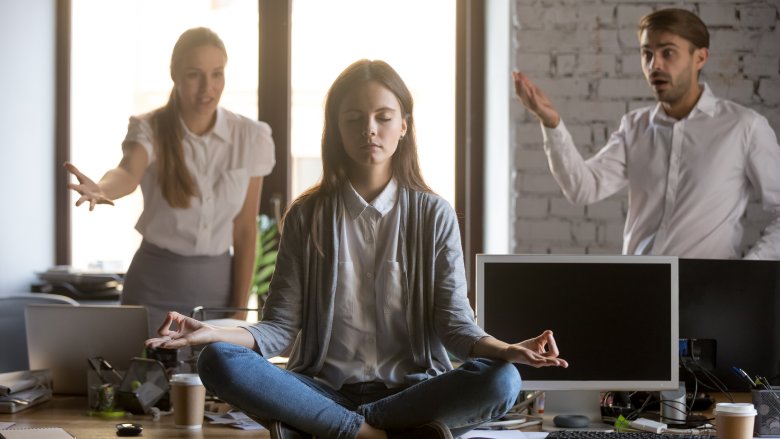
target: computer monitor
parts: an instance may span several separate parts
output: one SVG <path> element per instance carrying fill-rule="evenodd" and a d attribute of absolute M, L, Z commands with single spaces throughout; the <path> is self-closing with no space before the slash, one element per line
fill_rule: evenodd
<path fill-rule="evenodd" d="M 599 391 L 632 390 L 654 391 L 675 389 L 679 387 L 678 352 L 678 260 L 674 257 L 648 256 L 565 255 L 477 255 L 476 294 L 477 323 L 491 335 L 506 342 L 518 342 L 537 335 L 546 329 L 552 329 L 562 356 L 571 365 L 567 368 L 535 368 L 519 365 L 524 390 L 565 391 L 589 391 L 578 395 L 586 399 L 585 407 L 565 407 L 564 400 L 574 400 L 573 394 L 547 393 L 546 412 L 583 412 L 590 417 L 600 419 Z"/>
<path fill-rule="evenodd" d="M 682 365 L 691 369 L 700 381 L 698 391 L 718 391 L 717 385 L 731 391 L 748 391 L 751 385 L 743 378 L 733 373 L 732 367 L 737 366 L 753 376 L 759 375 L 767 378 L 775 385 L 780 384 L 780 261 L 729 260 L 679 259 L 680 281 L 680 338 L 694 341 L 691 352 L 683 355 Z M 680 376 L 685 379 L 689 391 L 693 391 L 695 383 L 691 374 L 683 372 Z"/>

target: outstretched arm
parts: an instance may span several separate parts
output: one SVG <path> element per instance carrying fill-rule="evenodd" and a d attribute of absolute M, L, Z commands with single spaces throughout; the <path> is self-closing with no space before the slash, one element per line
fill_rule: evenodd
<path fill-rule="evenodd" d="M 513 71 L 513 79 L 516 95 L 530 112 L 531 111 L 547 128 L 554 128 L 559 124 L 560 120 L 559 114 L 545 93 L 538 87 L 524 74 L 518 71 Z"/>
<path fill-rule="evenodd" d="M 532 83 L 530 79 L 522 73 L 515 71 L 513 77 L 516 95 L 528 110 L 540 120 L 543 126 L 544 146 L 552 174 L 568 200 L 575 204 L 584 205 L 599 201 L 615 193 L 627 184 L 624 144 L 623 127 L 617 132 L 613 133 L 608 142 L 595 156 L 585 160 L 575 145 L 559 114 L 550 100 L 539 87 Z"/>
<path fill-rule="evenodd" d="M 69 183 L 68 187 L 82 195 L 74 205 L 79 206 L 85 202 L 89 202 L 89 211 L 93 210 L 96 204 L 108 204 L 113 205 L 113 200 L 120 198 L 133 192 L 140 182 L 148 162 L 148 155 L 143 146 L 137 143 L 129 143 L 124 146 L 124 155 L 118 166 L 110 170 L 96 183 L 81 172 L 76 166 L 68 162 L 63 166 L 78 179 L 79 184 Z"/>
<path fill-rule="evenodd" d="M 485 337 L 477 341 L 472 349 L 472 357 L 481 357 L 498 359 L 510 362 L 524 364 L 535 367 L 558 366 L 566 368 L 569 362 L 559 357 L 559 351 L 551 330 L 545 330 L 541 335 L 515 344 L 508 344 L 491 336 Z"/>
<path fill-rule="evenodd" d="M 198 345 L 216 342 L 225 342 L 253 349 L 255 348 L 255 340 L 248 330 L 238 327 L 218 327 L 204 323 L 176 312 L 169 312 L 158 331 L 160 337 L 148 339 L 145 343 L 146 347 L 157 348 L 175 349 L 190 345 Z"/>

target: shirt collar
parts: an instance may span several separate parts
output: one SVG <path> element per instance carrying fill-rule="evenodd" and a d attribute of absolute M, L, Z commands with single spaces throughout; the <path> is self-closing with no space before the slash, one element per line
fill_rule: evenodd
<path fill-rule="evenodd" d="M 715 115 L 717 99 L 706 82 L 698 83 L 703 87 L 703 91 L 699 99 L 685 119 L 689 119 L 697 112 L 701 112 L 711 117 Z M 664 125 L 672 124 L 677 121 L 666 114 L 662 107 L 661 103 L 659 101 L 651 114 L 651 119 L 655 124 Z"/>
<path fill-rule="evenodd" d="M 191 132 L 181 117 L 179 119 L 185 135 L 196 137 L 202 137 L 214 135 L 223 140 L 224 141 L 228 141 L 230 137 L 230 132 L 226 117 L 225 116 L 224 111 L 221 107 L 217 107 L 216 114 L 216 120 L 214 126 L 211 131 L 207 132 L 203 136 L 199 136 Z"/>
<path fill-rule="evenodd" d="M 352 218 L 357 219 L 367 209 L 371 207 L 375 210 L 382 216 L 386 215 L 395 205 L 398 197 L 398 185 L 393 177 L 388 183 L 379 195 L 369 204 L 360 196 L 348 180 L 342 191 L 345 203 L 345 207 Z"/>
<path fill-rule="evenodd" d="M 221 107 L 217 107 L 216 114 L 216 120 L 215 125 L 212 132 L 224 141 L 228 141 L 230 138 L 230 132 L 227 120 L 224 111 Z"/>
<path fill-rule="evenodd" d="M 696 105 L 692 111 L 700 111 L 706 114 L 711 117 L 715 117 L 717 103 L 717 99 L 706 82 L 700 84 L 705 88 L 699 100 Z"/>

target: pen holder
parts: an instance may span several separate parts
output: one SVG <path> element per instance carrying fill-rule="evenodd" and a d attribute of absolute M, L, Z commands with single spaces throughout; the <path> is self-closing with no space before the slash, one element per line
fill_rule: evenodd
<path fill-rule="evenodd" d="M 89 409 L 98 412 L 105 412 L 113 410 L 115 405 L 115 393 L 120 383 L 120 379 L 113 373 L 107 370 L 87 370 L 87 383 L 88 405 Z"/>
<path fill-rule="evenodd" d="M 780 387 L 772 387 L 772 390 L 752 390 L 752 395 L 753 403 L 757 411 L 754 427 L 755 433 L 758 437 L 780 437 Z"/>

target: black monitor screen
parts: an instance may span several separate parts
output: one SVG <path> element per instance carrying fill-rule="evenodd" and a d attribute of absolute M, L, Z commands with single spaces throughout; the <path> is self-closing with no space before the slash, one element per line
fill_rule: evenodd
<path fill-rule="evenodd" d="M 680 259 L 680 338 L 697 340 L 701 351 L 690 353 L 695 363 L 690 368 L 700 379 L 700 386 L 714 387 L 720 384 L 730 391 L 748 391 L 749 383 L 731 371 L 733 366 L 741 368 L 752 376 L 764 376 L 774 384 L 780 384 L 780 285 L 780 261 L 716 260 Z M 694 383 L 690 374 L 683 374 L 689 389 Z M 714 373 L 715 380 L 711 379 L 701 368 Z M 683 359 L 684 366 L 691 359 Z"/>
<path fill-rule="evenodd" d="M 525 388 L 538 390 L 619 389 L 651 390 L 676 386 L 677 374 L 677 267 L 675 258 L 649 257 L 522 255 L 478 255 L 478 322 L 489 334 L 508 342 L 517 342 L 539 334 L 545 329 L 552 329 L 563 357 L 571 364 L 569 368 L 536 368 L 519 366 Z"/>

